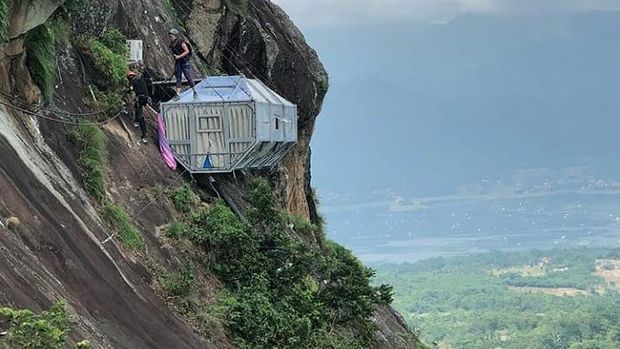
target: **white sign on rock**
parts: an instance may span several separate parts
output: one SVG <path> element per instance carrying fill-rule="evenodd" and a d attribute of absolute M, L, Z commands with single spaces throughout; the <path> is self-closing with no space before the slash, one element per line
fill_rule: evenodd
<path fill-rule="evenodd" d="M 127 46 L 129 55 L 128 57 L 128 61 L 129 63 L 133 63 L 142 62 L 143 60 L 143 44 L 142 40 L 127 40 Z"/>

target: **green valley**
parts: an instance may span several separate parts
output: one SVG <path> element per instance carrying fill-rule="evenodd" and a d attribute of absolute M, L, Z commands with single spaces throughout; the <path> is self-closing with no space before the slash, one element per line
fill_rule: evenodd
<path fill-rule="evenodd" d="M 605 349 L 620 348 L 620 249 L 592 249 L 580 248 L 563 250 L 515 252 L 495 252 L 479 255 L 451 258 L 437 258 L 410 264 L 376 264 L 378 283 L 388 282 L 394 286 L 394 305 L 426 342 L 440 348 L 536 348 Z"/>

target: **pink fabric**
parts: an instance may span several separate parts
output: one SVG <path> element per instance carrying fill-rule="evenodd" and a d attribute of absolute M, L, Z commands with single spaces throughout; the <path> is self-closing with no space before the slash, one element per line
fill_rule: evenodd
<path fill-rule="evenodd" d="M 177 167 L 177 163 L 174 157 L 173 153 L 166 136 L 165 124 L 163 119 L 160 113 L 157 114 L 159 142 L 160 152 L 164 160 L 169 168 L 175 171 Z"/>

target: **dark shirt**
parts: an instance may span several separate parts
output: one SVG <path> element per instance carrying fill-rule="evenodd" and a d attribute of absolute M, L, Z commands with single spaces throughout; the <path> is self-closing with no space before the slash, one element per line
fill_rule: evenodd
<path fill-rule="evenodd" d="M 131 88 L 135 93 L 137 97 L 138 96 L 142 95 L 146 97 L 150 96 L 149 95 L 146 83 L 145 82 L 142 78 L 135 77 L 129 80 Z"/>
<path fill-rule="evenodd" d="M 173 54 L 176 55 L 181 55 L 184 51 L 182 44 L 186 42 L 185 41 L 180 39 L 178 39 L 174 42 L 170 44 L 170 48 Z M 182 64 L 188 63 L 189 61 L 190 54 L 189 54 L 184 57 L 180 59 L 177 59 L 176 62 Z"/>

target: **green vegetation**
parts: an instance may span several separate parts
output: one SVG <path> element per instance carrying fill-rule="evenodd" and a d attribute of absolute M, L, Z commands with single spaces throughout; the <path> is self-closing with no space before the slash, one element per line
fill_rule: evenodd
<path fill-rule="evenodd" d="M 123 56 L 116 53 L 101 42 L 96 39 L 90 39 L 89 42 L 91 57 L 95 66 L 103 76 L 109 77 L 109 87 L 119 87 L 125 83 L 126 64 Z"/>
<path fill-rule="evenodd" d="M 162 276 L 160 281 L 167 294 L 172 297 L 185 297 L 189 296 L 196 283 L 195 276 L 195 272 L 190 262 L 185 262 L 179 272 L 175 273 L 168 273 Z"/>
<path fill-rule="evenodd" d="M 188 213 L 200 202 L 200 198 L 193 192 L 191 188 L 188 184 L 184 184 L 184 185 L 178 188 L 173 192 L 172 197 L 173 202 L 177 210 L 183 213 Z"/>
<path fill-rule="evenodd" d="M 54 88 L 54 82 L 56 74 L 55 67 L 55 60 L 57 49 L 60 45 L 66 45 L 69 41 L 70 26 L 68 20 L 65 16 L 57 15 L 46 23 L 31 30 L 27 33 L 24 43 L 26 54 L 26 62 L 30 73 L 34 81 L 41 91 L 43 102 L 49 102 L 53 96 Z M 0 13 L 2 10 L 2 6 L 0 6 Z"/>
<path fill-rule="evenodd" d="M 96 103 L 92 106 L 101 111 L 105 111 L 108 115 L 117 113 L 122 107 L 122 91 L 127 84 L 126 80 L 127 64 L 126 65 L 127 50 L 125 36 L 119 31 L 115 29 L 104 32 L 99 39 L 85 34 L 79 35 L 74 39 L 74 43 L 81 51 L 85 56 L 89 58 L 93 65 L 99 78 L 96 82 L 97 87 L 89 86 L 94 92 Z"/>
<path fill-rule="evenodd" d="M 108 48 L 114 53 L 120 55 L 124 57 L 128 54 L 126 43 L 126 39 L 125 35 L 120 32 L 120 31 L 116 29 L 111 30 L 107 31 L 99 38 L 100 42 Z"/>
<path fill-rule="evenodd" d="M 106 156 L 107 158 L 106 145 L 106 138 L 104 133 L 97 125 L 84 123 L 73 127 L 67 133 L 68 138 L 80 147 L 79 153 L 78 164 L 81 169 L 81 176 L 84 186 L 87 191 L 96 201 L 100 202 L 105 198 Z"/>
<path fill-rule="evenodd" d="M 219 317 L 240 348 L 367 348 L 373 343 L 375 330 L 371 317 L 376 306 L 391 301 L 391 289 L 387 286 L 372 287 L 369 283 L 375 272 L 365 267 L 346 249 L 332 242 L 326 242 L 311 244 L 297 238 L 289 232 L 287 216 L 280 209 L 269 185 L 265 180 L 255 180 L 246 199 L 248 204 L 246 217 L 247 222 L 240 221 L 223 202 L 218 201 L 208 210 L 196 205 L 184 217 L 183 222 L 172 226 L 167 235 L 190 240 L 205 247 L 208 252 L 208 265 L 224 283 L 225 291 L 218 309 Z M 299 231 L 315 232 L 320 229 L 304 221 Z M 190 197 L 184 193 L 181 198 Z M 188 206 L 179 205 L 183 210 Z"/>
<path fill-rule="evenodd" d="M 440 258 L 411 264 L 377 266 L 379 281 L 389 281 L 395 289 L 394 305 L 405 317 L 409 323 L 417 328 L 426 342 L 440 343 L 447 348 L 547 348 L 594 349 L 617 348 L 620 338 L 620 293 L 601 277 L 594 274 L 596 259 L 620 259 L 620 250 L 592 249 L 576 249 L 572 250 L 539 251 L 510 253 L 496 252 L 482 255 L 449 259 Z M 600 263 L 600 270 L 607 264 Z"/>
<path fill-rule="evenodd" d="M 53 38 L 55 43 L 56 48 L 61 45 L 65 45 L 69 44 L 70 40 L 70 25 L 68 20 L 65 16 L 56 16 L 49 20 L 46 25 L 48 28 L 50 34 Z"/>
<path fill-rule="evenodd" d="M 36 314 L 29 310 L 17 310 L 10 308 L 0 308 L 0 323 L 9 323 L 9 327 L 6 336 L 0 339 L 0 349 L 14 348 L 33 349 L 64 349 L 68 347 L 66 343 L 67 335 L 71 328 L 71 322 L 65 308 L 65 302 L 57 302 L 50 309 L 39 314 Z M 89 349 L 91 346 L 89 341 L 83 341 L 77 344 L 76 348 L 81 349 Z"/>
<path fill-rule="evenodd" d="M 103 216 L 108 223 L 117 229 L 122 242 L 124 246 L 134 251 L 141 251 L 144 247 L 144 243 L 137 229 L 133 224 L 129 216 L 121 206 L 109 203 L 103 207 Z"/>
<path fill-rule="evenodd" d="M 90 3 L 90 0 L 66 0 L 63 5 L 63 7 L 67 13 L 75 13 L 79 11 L 84 10 L 86 6 Z"/>
<path fill-rule="evenodd" d="M 50 101 L 53 95 L 55 74 L 55 41 L 51 32 L 46 25 L 40 25 L 27 33 L 24 44 L 26 52 L 26 62 L 31 75 L 34 81 L 41 91 L 42 97 L 44 101 Z"/>
<path fill-rule="evenodd" d="M 184 223 L 178 222 L 173 222 L 167 230 L 167 236 L 173 239 L 180 239 L 184 237 L 188 228 Z"/>
<path fill-rule="evenodd" d="M 0 41 L 3 42 L 7 40 L 7 34 L 9 23 L 9 13 L 11 5 L 11 0 L 0 0 Z"/>
<path fill-rule="evenodd" d="M 311 223 L 307 218 L 296 215 L 285 214 L 285 219 L 289 226 L 291 226 L 293 230 L 303 238 L 310 241 L 323 241 L 325 237 L 324 234 L 324 230 L 322 225 L 316 225 Z"/>
<path fill-rule="evenodd" d="M 125 45 L 125 36 L 117 30 L 110 30 L 102 35 L 100 39 L 83 35 L 77 37 L 75 43 L 92 61 L 96 69 L 100 76 L 105 78 L 104 88 L 108 90 L 117 90 L 121 88 L 126 84 L 125 77 L 127 69 L 126 59 L 127 53 L 127 49 Z"/>

